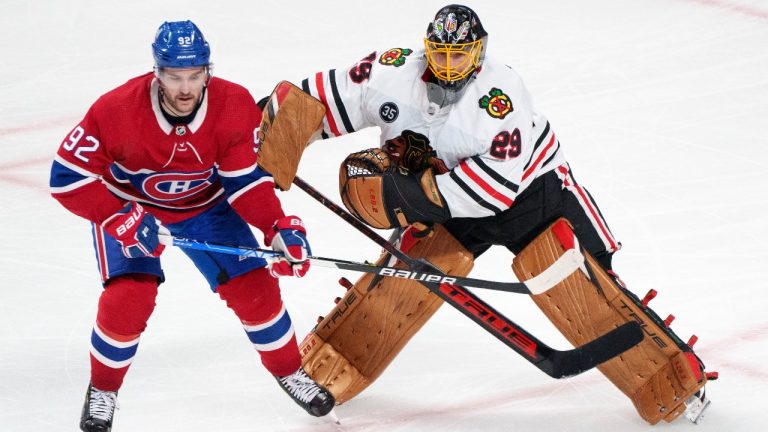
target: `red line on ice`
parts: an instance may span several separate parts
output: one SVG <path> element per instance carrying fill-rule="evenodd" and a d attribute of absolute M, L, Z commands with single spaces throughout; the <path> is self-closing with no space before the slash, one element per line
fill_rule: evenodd
<path fill-rule="evenodd" d="M 758 18 L 768 20 L 768 10 L 765 10 L 749 6 L 736 4 L 728 1 L 720 0 L 684 0 L 690 3 L 696 3 L 707 6 L 712 6 L 755 18 Z"/>

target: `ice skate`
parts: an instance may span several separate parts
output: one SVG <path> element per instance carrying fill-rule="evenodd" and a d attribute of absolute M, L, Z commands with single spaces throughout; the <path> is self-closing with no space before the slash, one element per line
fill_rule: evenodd
<path fill-rule="evenodd" d="M 323 387 L 319 385 L 311 378 L 306 373 L 303 368 L 299 368 L 297 371 L 290 375 L 276 378 L 280 385 L 292 399 L 312 416 L 321 417 L 330 414 L 338 422 L 332 411 L 335 404 L 335 399 L 333 395 Z"/>
<path fill-rule="evenodd" d="M 109 432 L 111 429 L 114 412 L 117 407 L 117 392 L 102 391 L 95 388 L 89 384 L 82 412 L 80 424 L 80 429 L 85 432 Z"/>

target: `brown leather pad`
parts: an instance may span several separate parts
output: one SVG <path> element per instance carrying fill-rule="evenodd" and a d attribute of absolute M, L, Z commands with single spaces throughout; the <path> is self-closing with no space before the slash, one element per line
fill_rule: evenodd
<path fill-rule="evenodd" d="M 661 420 L 672 421 L 686 410 L 685 401 L 703 387 L 707 377 L 689 346 L 684 352 L 676 335 L 661 322 L 656 315 L 616 283 L 587 252 L 583 251 L 586 261 L 593 273 L 597 283 L 593 283 L 583 270 L 578 270 L 546 292 L 531 297 L 551 321 L 574 346 L 579 346 L 630 320 L 635 320 L 640 324 L 645 334 L 644 339 L 635 347 L 597 367 L 611 382 L 630 398 L 641 417 L 653 425 Z M 562 245 L 574 239 L 570 224 L 564 219 L 560 219 L 541 234 L 516 256 L 512 267 L 519 280 L 526 280 L 539 274 L 560 257 L 568 249 Z"/>
<path fill-rule="evenodd" d="M 260 128 L 260 140 L 258 164 L 272 175 L 277 186 L 282 190 L 286 190 L 290 188 L 297 171 L 302 155 L 314 133 L 320 128 L 325 114 L 325 107 L 321 102 L 287 81 L 281 81 L 273 91 L 265 107 Z"/>
<path fill-rule="evenodd" d="M 437 310 L 443 301 L 419 283 L 405 279 L 365 274 L 355 284 L 305 339 L 301 345 L 302 363 L 308 374 L 334 394 L 336 401 L 340 404 L 351 399 L 376 380 L 409 341 Z M 442 226 L 436 225 L 424 237 L 420 238 L 405 233 L 403 243 L 410 243 L 403 247 L 411 257 L 426 259 L 446 273 L 464 276 L 468 274 L 473 264 L 473 257 Z M 376 265 L 386 265 L 382 256 Z M 399 261 L 394 267 L 407 268 Z"/>

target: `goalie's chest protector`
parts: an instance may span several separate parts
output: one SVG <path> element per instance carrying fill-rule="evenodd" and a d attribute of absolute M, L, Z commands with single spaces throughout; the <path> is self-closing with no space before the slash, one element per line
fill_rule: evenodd
<path fill-rule="evenodd" d="M 406 129 L 423 134 L 428 137 L 433 148 L 450 169 L 455 167 L 461 160 L 487 152 L 498 135 L 511 127 L 508 116 L 516 109 L 530 111 L 530 99 L 520 79 L 512 69 L 489 59 L 475 80 L 471 82 L 460 100 L 441 109 L 435 104 L 431 104 L 427 96 L 427 87 L 422 77 L 426 68 L 426 61 L 421 51 L 412 54 L 399 67 L 382 63 L 383 53 L 373 65 L 369 82 L 364 83 L 361 99 L 363 117 L 361 126 L 379 126 L 381 130 L 381 145 L 387 140 L 398 136 Z M 520 128 L 525 131 L 530 130 L 530 124 Z"/>

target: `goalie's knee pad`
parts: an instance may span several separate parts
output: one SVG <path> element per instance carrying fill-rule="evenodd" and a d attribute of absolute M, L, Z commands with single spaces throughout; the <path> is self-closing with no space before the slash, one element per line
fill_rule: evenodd
<path fill-rule="evenodd" d="M 669 327 L 669 321 L 662 320 L 647 305 L 647 300 L 642 300 L 627 290 L 615 279 L 600 267 L 596 260 L 584 250 L 585 264 L 583 270 L 575 272 L 546 292 L 531 297 L 553 323 L 574 346 L 579 346 L 624 323 L 634 320 L 642 326 L 645 337 L 639 344 L 615 358 L 599 365 L 598 369 L 626 395 L 631 399 L 641 417 L 654 425 L 661 420 L 671 421 L 687 410 L 686 406 L 703 388 L 707 380 L 717 375 L 704 373 L 704 365 L 694 353 L 690 343 L 686 345 Z M 545 270 L 572 246 L 575 237 L 570 226 L 564 219 L 560 219 L 528 245 L 514 258 L 513 269 L 519 280 L 528 280 Z"/>
<path fill-rule="evenodd" d="M 337 304 L 304 340 L 300 348 L 304 368 L 310 376 L 333 393 L 338 403 L 343 403 L 360 393 L 381 374 L 410 339 L 436 311 L 444 301 L 417 282 L 406 279 L 366 274 L 354 284 L 349 284 L 345 297 L 337 299 Z M 468 275 L 473 263 L 472 256 L 441 225 L 435 225 L 430 231 L 419 231 L 411 226 L 401 238 L 400 249 L 415 258 L 424 258 L 444 272 L 455 275 Z M 387 265 L 388 254 L 378 260 L 377 265 Z M 398 262 L 397 267 L 406 268 Z"/>

